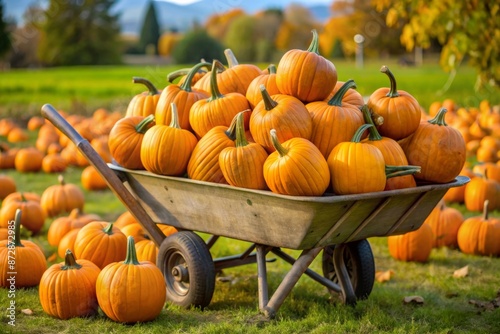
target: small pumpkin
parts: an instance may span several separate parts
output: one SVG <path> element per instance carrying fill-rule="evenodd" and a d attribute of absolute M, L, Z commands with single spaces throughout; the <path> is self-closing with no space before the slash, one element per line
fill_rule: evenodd
<path fill-rule="evenodd" d="M 135 244 L 137 256 L 138 261 L 149 261 L 156 264 L 157 259 L 158 249 L 154 241 L 148 239 L 144 239 L 139 241 Z"/>
<path fill-rule="evenodd" d="M 44 157 L 43 153 L 37 149 L 33 147 L 20 148 L 15 157 L 14 164 L 16 170 L 23 173 L 32 172 L 37 172 L 41 170 L 43 157 Z"/>
<path fill-rule="evenodd" d="M 51 153 L 53 154 L 48 154 L 44 157 L 42 161 L 42 165 L 41 169 L 46 173 L 61 173 L 65 171 L 67 167 L 67 161 L 60 154 L 56 153 Z"/>
<path fill-rule="evenodd" d="M 129 224 L 121 228 L 120 229 L 125 236 L 127 237 L 131 236 L 138 242 L 144 240 L 149 239 L 148 235 L 141 224 L 139 223 L 132 223 L 134 224 Z"/>
<path fill-rule="evenodd" d="M 62 213 L 68 213 L 77 208 L 83 211 L 84 203 L 84 195 L 82 190 L 77 186 L 70 183 L 66 183 L 63 176 L 59 174 L 58 179 L 59 184 L 55 185 L 52 185 L 45 189 L 40 198 L 40 203 L 45 213 L 49 217 L 54 217 Z"/>
<path fill-rule="evenodd" d="M 8 288 L 13 285 L 17 288 L 22 288 L 33 287 L 38 285 L 43 274 L 47 268 L 47 262 L 44 254 L 41 248 L 33 242 L 28 240 L 21 240 L 20 230 L 22 215 L 22 210 L 18 209 L 15 214 L 14 225 L 14 231 L 13 238 L 9 238 L 5 240 L 0 241 L 0 287 Z M 15 265 L 11 265 L 14 261 Z M 11 250 L 15 247 L 14 251 Z"/>
<path fill-rule="evenodd" d="M 54 317 L 61 319 L 67 319 L 75 317 L 87 317 L 98 313 L 98 305 L 96 291 L 96 284 L 100 269 L 90 261 L 82 259 L 76 260 L 72 252 L 68 250 L 65 255 L 64 262 L 53 265 L 46 270 L 41 278 L 39 286 L 39 296 L 40 302 L 45 313 Z"/>
<path fill-rule="evenodd" d="M 245 96 L 251 82 L 258 76 L 262 74 L 262 71 L 256 65 L 250 64 L 240 64 L 231 49 L 225 49 L 224 54 L 228 63 L 227 69 L 220 74 L 220 91 L 224 94 L 231 92 L 239 93 Z"/>
<path fill-rule="evenodd" d="M 408 262 L 420 262 L 422 263 L 427 262 L 431 254 L 433 248 L 434 236 L 431 226 L 424 223 L 419 229 L 400 235 L 389 236 L 387 239 L 388 243 L 388 249 L 391 256 L 396 260 Z"/>
<path fill-rule="evenodd" d="M 106 181 L 93 165 L 85 167 L 82 171 L 81 176 L 81 183 L 83 188 L 90 191 L 95 191 L 104 190 L 108 189 L 108 185 Z"/>
<path fill-rule="evenodd" d="M 486 200 L 489 200 L 490 210 L 495 210 L 500 208 L 500 183 L 490 179 L 487 169 L 484 174 L 473 178 L 470 182 L 465 185 L 464 200 L 465 205 L 468 211 L 482 212 L 484 210 L 483 206 Z"/>
<path fill-rule="evenodd" d="M 433 231 L 434 237 L 433 247 L 438 248 L 445 247 L 454 248 L 458 248 L 457 237 L 458 231 L 464 221 L 464 217 L 457 209 L 446 206 L 444 202 L 442 202 L 433 210 L 436 210 L 435 214 L 432 214 L 423 222 L 430 225 Z"/>
<path fill-rule="evenodd" d="M 270 135 L 275 151 L 268 156 L 264 164 L 264 176 L 267 186 L 272 192 L 280 194 L 296 196 L 321 196 L 326 190 L 330 182 L 330 173 L 327 162 L 317 147 L 313 143 L 306 139 L 298 137 L 292 138 L 282 143 L 280 143 L 275 129 L 271 129 Z"/>
<path fill-rule="evenodd" d="M 139 223 L 138 222 L 134 216 L 128 210 L 119 215 L 115 222 L 114 221 L 114 226 L 120 228 L 120 229 L 125 226 L 130 224 L 137 223 Z"/>
<path fill-rule="evenodd" d="M 35 234 L 39 232 L 43 228 L 46 216 L 39 202 L 27 199 L 22 194 L 20 200 L 13 199 L 3 202 L 0 211 L 0 227 L 8 227 L 8 222 L 14 220 L 16 215 L 17 210 L 22 210 L 23 214 L 20 223 L 25 228 Z"/>
<path fill-rule="evenodd" d="M 18 127 L 14 127 L 9 133 L 7 137 L 7 141 L 11 143 L 19 143 L 28 141 L 29 137 L 28 133 L 23 129 Z"/>
<path fill-rule="evenodd" d="M 47 237 L 48 243 L 52 246 L 57 246 L 63 237 L 70 231 L 77 228 L 80 228 L 93 221 L 101 220 L 101 217 L 95 214 L 85 214 L 75 207 L 68 216 L 62 216 L 55 219 L 50 225 L 47 233 Z"/>
<path fill-rule="evenodd" d="M 58 245 L 57 250 L 58 248 L 57 253 L 59 257 L 64 259 L 66 251 L 69 250 L 73 253 L 74 253 L 74 247 L 75 241 L 79 231 L 81 230 L 81 226 L 80 228 L 75 228 L 66 233 L 61 239 Z"/>
<path fill-rule="evenodd" d="M 446 194 L 444 195 L 443 200 L 447 203 L 458 203 L 463 204 L 465 200 L 465 191 L 466 185 L 463 185 L 459 187 L 453 187 L 447 190 Z M 459 175 L 466 176 L 472 179 L 477 176 L 472 172 L 472 170 L 466 166 L 465 165 Z"/>
<path fill-rule="evenodd" d="M 260 85 L 264 85 L 267 91 L 271 96 L 280 93 L 276 83 L 276 67 L 274 64 L 270 64 L 267 69 L 267 73 L 263 73 L 253 79 L 250 83 L 248 87 L 245 95 L 252 109 L 262 100 L 262 95 Z"/>
<path fill-rule="evenodd" d="M 9 148 L 8 146 L 4 145 L 0 145 L 0 169 L 14 169 L 15 167 L 15 161 L 17 154 L 18 153 L 20 149 L 18 148 Z"/>
<path fill-rule="evenodd" d="M 16 192 L 17 188 L 15 180 L 11 177 L 7 175 L 0 174 L 0 200 L 2 200 L 12 193 Z"/>
<path fill-rule="evenodd" d="M 99 273 L 96 284 L 97 298 L 100 307 L 105 314 L 111 319 L 117 322 L 128 323 L 132 323 L 149 321 L 155 319 L 161 312 L 164 306 L 166 299 L 166 290 L 164 278 L 160 270 L 155 264 L 148 261 L 138 261 L 133 237 L 128 237 L 126 259 L 121 262 L 115 262 L 108 265 Z"/>
<path fill-rule="evenodd" d="M 127 107 L 125 116 L 141 116 L 145 117 L 149 115 L 154 114 L 161 92 L 154 86 L 152 82 L 144 78 L 138 77 L 133 77 L 132 82 L 142 84 L 146 86 L 148 90 L 145 92 L 136 95 L 132 98 Z"/>

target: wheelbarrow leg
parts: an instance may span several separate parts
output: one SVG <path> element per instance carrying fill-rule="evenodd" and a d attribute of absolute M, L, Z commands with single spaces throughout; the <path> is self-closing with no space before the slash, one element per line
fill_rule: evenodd
<path fill-rule="evenodd" d="M 335 247 L 333 254 L 333 262 L 334 266 L 339 282 L 342 291 L 342 295 L 344 303 L 350 305 L 355 305 L 357 300 L 352 283 L 350 279 L 349 275 L 344 259 L 344 252 L 347 248 L 347 244 L 340 244 Z"/>
<path fill-rule="evenodd" d="M 256 254 L 258 274 L 258 288 L 259 306 L 259 310 L 264 311 L 264 309 L 268 303 L 268 290 L 267 275 L 266 258 L 265 260 L 266 252 L 266 246 L 260 245 L 256 245 Z"/>

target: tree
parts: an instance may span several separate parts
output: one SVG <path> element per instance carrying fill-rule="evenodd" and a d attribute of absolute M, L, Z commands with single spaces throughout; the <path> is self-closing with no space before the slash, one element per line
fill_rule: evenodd
<path fill-rule="evenodd" d="M 454 72 L 465 59 L 476 68 L 478 73 L 477 88 L 487 83 L 498 88 L 500 84 L 500 22 L 498 18 L 500 13 L 500 2 L 493 0 L 464 0 L 460 1 L 450 0 L 375 0 L 377 11 L 387 10 L 386 22 L 390 26 L 403 26 L 401 41 L 409 51 L 418 46 L 425 48 L 430 46 L 432 38 L 437 38 L 443 47 L 441 52 L 440 63 L 443 69 Z"/>
<path fill-rule="evenodd" d="M 224 52 L 224 47 L 215 39 L 209 36 L 205 29 L 195 29 L 183 35 L 185 36 L 177 43 L 172 52 L 173 57 L 178 64 L 194 64 L 199 62 L 202 57 L 206 62 L 211 62 L 215 59 L 222 60 L 220 59 L 225 59 Z"/>
<path fill-rule="evenodd" d="M 65 1 L 51 0 L 45 14 L 44 21 L 42 25 L 42 35 L 38 54 L 43 63 L 54 66 L 65 65 L 98 65 L 118 63 L 121 61 L 121 46 L 119 38 L 120 30 L 117 14 L 112 15 L 110 11 L 115 2 L 114 0 L 97 0 L 91 1 L 69 0 Z"/>
<path fill-rule="evenodd" d="M 155 6 L 153 1 L 150 1 L 143 23 L 140 34 L 140 38 L 139 42 L 141 51 L 144 53 L 149 53 L 147 48 L 153 48 L 154 45 L 154 54 L 157 54 L 158 46 L 158 42 L 161 35 L 159 25 L 157 18 Z"/>
<path fill-rule="evenodd" d="M 3 12 L 3 1 L 0 0 L 0 57 L 4 56 L 11 48 L 11 37 L 8 25 L 4 17 Z"/>
<path fill-rule="evenodd" d="M 241 62 L 250 62 L 255 61 L 256 51 L 255 35 L 256 25 L 256 20 L 253 16 L 243 15 L 233 20 L 229 27 L 224 40 L 224 44 L 232 50 L 236 57 Z"/>

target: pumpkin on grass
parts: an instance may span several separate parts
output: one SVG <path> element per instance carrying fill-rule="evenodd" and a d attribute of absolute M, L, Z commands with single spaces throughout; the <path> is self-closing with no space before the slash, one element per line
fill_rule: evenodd
<path fill-rule="evenodd" d="M 13 285 L 17 288 L 22 288 L 33 287 L 38 285 L 43 274 L 47 268 L 47 262 L 44 254 L 41 248 L 33 242 L 28 240 L 21 240 L 20 230 L 22 211 L 18 209 L 16 212 L 14 222 L 14 233 L 9 233 L 8 239 L 0 241 L 0 287 L 8 288 Z"/>
<path fill-rule="evenodd" d="M 40 199 L 40 203 L 44 211 L 48 217 L 54 217 L 62 213 L 70 213 L 75 207 L 83 211 L 84 203 L 84 195 L 82 190 L 77 186 L 70 183 L 66 183 L 63 176 L 59 174 L 58 179 L 59 184 L 50 186 L 43 191 Z"/>
<path fill-rule="evenodd" d="M 11 177 L 7 175 L 0 174 L 0 200 L 2 200 L 12 193 L 16 192 L 17 188 L 15 180 Z"/>
<path fill-rule="evenodd" d="M 138 261 L 133 237 L 128 237 L 126 257 L 124 261 L 111 263 L 102 269 L 98 276 L 96 284 L 97 298 L 100 307 L 105 314 L 111 319 L 117 322 L 128 323 L 145 322 L 155 319 L 161 312 L 164 306 L 166 299 L 166 288 L 164 278 L 160 270 L 154 263 L 147 261 Z"/>
<path fill-rule="evenodd" d="M 470 180 L 471 181 L 465 185 L 464 196 L 464 203 L 468 211 L 482 212 L 484 210 L 483 205 L 487 199 L 491 210 L 495 210 L 500 208 L 500 184 L 494 180 L 490 179 L 488 174 L 488 170 L 485 170 L 483 175 L 478 175 Z"/>
<path fill-rule="evenodd" d="M 396 260 L 410 262 L 427 262 L 433 249 L 434 235 L 430 225 L 423 223 L 419 229 L 400 235 L 395 235 L 387 237 L 388 243 L 389 254 Z"/>
<path fill-rule="evenodd" d="M 74 247 L 75 241 L 79 231 L 81 230 L 81 226 L 80 228 L 75 228 L 66 233 L 59 241 L 57 253 L 59 257 L 64 259 L 66 251 L 69 250 L 74 253 Z"/>
<path fill-rule="evenodd" d="M 20 148 L 15 157 L 14 164 L 16 170 L 23 173 L 32 172 L 37 172 L 41 170 L 42 166 L 42 161 L 44 157 L 43 153 L 37 149 L 33 147 L 28 147 L 24 148 Z"/>
<path fill-rule="evenodd" d="M 83 188 L 89 191 L 95 191 L 104 190 L 108 189 L 108 185 L 106 181 L 94 166 L 90 165 L 82 170 L 81 176 L 80 180 Z"/>
<path fill-rule="evenodd" d="M 72 252 L 68 249 L 65 255 L 64 262 L 53 265 L 46 270 L 41 278 L 39 288 L 39 298 L 44 312 L 54 317 L 61 319 L 67 319 L 75 317 L 87 317 L 98 313 L 98 305 L 96 291 L 96 284 L 100 269 L 90 261 L 82 259 L 76 260 Z"/>
<path fill-rule="evenodd" d="M 50 153 L 52 154 L 48 154 L 43 158 L 42 162 L 42 166 L 41 169 L 46 173 L 61 173 L 65 171 L 67 167 L 68 164 L 65 158 L 63 157 L 58 153 Z"/>
<path fill-rule="evenodd" d="M 21 209 L 23 213 L 20 222 L 23 227 L 35 234 L 39 232 L 43 228 L 46 216 L 39 202 L 28 199 L 21 194 L 21 199 L 9 199 L 8 201 L 4 201 L 0 210 L 0 227 L 8 227 L 8 222 L 14 220 L 16 215 L 17 210 Z"/>
<path fill-rule="evenodd" d="M 464 221 L 463 215 L 456 208 L 447 207 L 443 200 L 434 210 L 434 214 L 429 215 L 425 222 L 427 224 L 431 226 L 434 234 L 433 248 L 438 248 L 443 247 L 456 248 L 458 247 L 457 238 L 458 231 Z"/>
<path fill-rule="evenodd" d="M 79 209 L 75 207 L 68 216 L 62 216 L 55 219 L 50 225 L 47 233 L 47 237 L 48 243 L 52 246 L 57 246 L 63 237 L 70 231 L 77 228 L 80 228 L 93 221 L 97 221 L 102 219 L 98 215 L 94 214 L 85 214 Z"/>

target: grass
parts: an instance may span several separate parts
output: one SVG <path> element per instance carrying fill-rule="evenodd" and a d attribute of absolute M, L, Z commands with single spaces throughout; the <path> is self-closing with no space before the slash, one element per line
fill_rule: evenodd
<path fill-rule="evenodd" d="M 16 290 L 16 327 L 9 326 L 6 307 L 10 301 L 6 290 L 0 290 L 0 333 L 165 333 L 419 333 L 500 333 L 500 309 L 484 309 L 471 304 L 471 300 L 488 302 L 496 298 L 500 288 L 500 258 L 463 255 L 458 249 L 433 249 L 429 262 L 423 264 L 398 262 L 389 255 L 386 238 L 370 238 L 377 271 L 393 270 L 396 274 L 390 281 L 383 283 L 376 282 L 371 295 L 353 307 L 343 305 L 323 287 L 305 276 L 301 278 L 279 310 L 276 319 L 267 322 L 259 315 L 258 304 L 257 269 L 255 264 L 226 269 L 219 275 L 211 304 L 204 310 L 187 310 L 168 304 L 156 320 L 148 323 L 129 325 L 112 322 L 101 311 L 96 317 L 63 321 L 48 316 L 42 310 L 36 288 Z M 149 78 L 160 88 L 165 84 L 165 76 L 175 67 L 82 67 L 39 70 L 18 70 L 0 73 L 0 117 L 12 116 L 20 120 L 39 113 L 40 106 L 49 102 L 59 109 L 88 114 L 100 106 L 123 111 L 132 96 L 144 90 L 131 84 L 131 76 L 143 76 Z M 368 95 L 376 88 L 388 85 L 387 78 L 378 71 L 383 63 L 388 65 L 398 78 L 399 88 L 412 93 L 424 107 L 433 101 L 452 98 L 462 105 L 476 105 L 484 97 L 498 105 L 500 94 L 491 92 L 474 93 L 475 72 L 469 68 L 462 68 L 448 91 L 442 95 L 437 94 L 448 78 L 437 65 L 427 64 L 420 68 L 400 67 L 395 61 L 387 62 L 376 61 L 368 63 L 364 69 L 356 69 L 353 64 L 346 62 L 335 62 L 340 80 L 355 79 L 361 94 Z M 90 192 L 85 190 L 85 212 L 99 214 L 104 220 L 113 221 L 126 209 L 111 191 Z M 57 182 L 57 175 L 41 173 L 19 173 L 13 170 L 0 171 L 15 178 L 19 190 L 41 194 L 46 187 Z M 249 245 L 244 242 L 223 238 L 211 249 L 214 257 L 240 253 Z M 268 279 L 271 295 L 290 268 L 289 264 L 278 260 L 268 264 Z M 56 251 L 46 242 L 46 233 L 52 220 L 48 219 L 40 235 L 32 236 L 24 232 L 23 237 L 33 240 L 42 246 L 48 258 Z M 71 167 L 64 174 L 67 182 L 80 184 L 81 168 Z M 424 305 L 402 304 L 404 296 L 423 296 Z M 469 265 L 469 276 L 454 279 L 453 271 Z M 480 214 L 466 211 L 464 205 L 452 204 L 467 217 Z M 321 254 L 310 266 L 321 274 Z M 33 310 L 32 316 L 21 313 L 25 309 Z M 296 257 L 299 251 L 285 250 Z M 491 216 L 500 217 L 500 211 L 494 211 Z M 37 133 L 31 133 L 31 144 Z M 61 261 L 57 258 L 49 264 Z"/>

